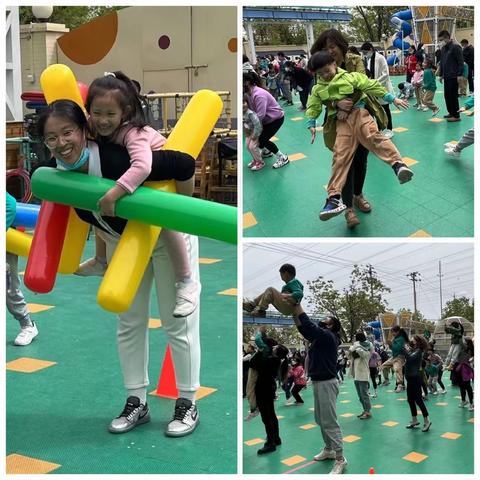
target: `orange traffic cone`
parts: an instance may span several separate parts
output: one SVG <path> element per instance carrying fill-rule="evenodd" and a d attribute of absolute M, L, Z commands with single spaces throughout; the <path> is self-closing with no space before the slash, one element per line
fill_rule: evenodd
<path fill-rule="evenodd" d="M 369 474 L 374 474 L 376 473 L 374 468 L 372 467 L 370 467 L 369 472 Z"/>
<path fill-rule="evenodd" d="M 178 390 L 176 384 L 175 369 L 172 357 L 170 344 L 167 347 L 159 380 L 155 394 L 159 396 L 168 398 L 177 399 L 178 397 Z"/>

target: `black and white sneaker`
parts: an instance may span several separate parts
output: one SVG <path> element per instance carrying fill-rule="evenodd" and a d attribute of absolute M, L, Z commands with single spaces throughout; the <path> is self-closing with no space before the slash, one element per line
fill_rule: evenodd
<path fill-rule="evenodd" d="M 266 148 L 263 148 L 261 153 L 263 158 L 267 158 L 273 156 L 273 153 Z"/>
<path fill-rule="evenodd" d="M 403 162 L 396 162 L 392 167 L 398 179 L 400 184 L 406 183 L 410 181 L 412 179 L 413 175 L 413 171 L 408 168 Z"/>
<path fill-rule="evenodd" d="M 271 166 L 275 169 L 281 168 L 289 163 L 289 159 L 287 155 L 282 154 L 282 155 L 278 156 L 276 162 Z"/>
<path fill-rule="evenodd" d="M 199 423 L 199 414 L 196 406 L 189 400 L 185 398 L 178 398 L 176 401 L 174 414 L 172 419 L 169 423 L 165 432 L 166 436 L 175 437 L 180 437 L 185 436 L 193 432 Z"/>
<path fill-rule="evenodd" d="M 141 404 L 139 398 L 131 395 L 127 400 L 126 404 L 121 414 L 112 421 L 108 428 L 111 433 L 124 433 L 130 431 L 138 425 L 149 422 L 150 420 L 150 412 L 147 404 Z"/>

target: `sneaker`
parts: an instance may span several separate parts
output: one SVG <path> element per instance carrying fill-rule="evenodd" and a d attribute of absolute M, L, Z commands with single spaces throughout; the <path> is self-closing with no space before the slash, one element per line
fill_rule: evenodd
<path fill-rule="evenodd" d="M 400 184 L 406 183 L 410 181 L 413 176 L 413 172 L 402 162 L 396 162 L 392 167 L 398 179 Z"/>
<path fill-rule="evenodd" d="M 146 423 L 150 421 L 150 412 L 147 404 L 144 405 L 140 403 L 140 399 L 135 396 L 128 397 L 122 413 L 112 421 L 108 428 L 111 433 L 124 433 L 130 431 L 138 425 Z"/>
<path fill-rule="evenodd" d="M 271 166 L 275 169 L 278 169 L 288 164 L 289 162 L 288 156 L 283 154 L 279 157 L 277 157 L 277 159 L 275 163 Z"/>
<path fill-rule="evenodd" d="M 38 329 L 34 323 L 30 326 L 22 327 L 19 333 L 14 341 L 14 345 L 19 346 L 25 346 L 29 345 L 38 334 Z"/>
<path fill-rule="evenodd" d="M 295 406 L 299 406 L 304 405 L 304 402 L 302 401 L 295 401 L 294 404 Z"/>
<path fill-rule="evenodd" d="M 199 300 L 200 290 L 200 284 L 194 280 L 186 282 L 182 281 L 175 283 L 176 291 L 176 302 L 173 314 L 174 317 L 185 317 L 192 314 L 197 308 Z"/>
<path fill-rule="evenodd" d="M 436 391 L 432 392 L 433 395 L 435 396 L 439 393 Z"/>
<path fill-rule="evenodd" d="M 425 423 L 424 424 L 422 428 L 422 432 L 428 432 L 432 424 L 432 423 L 433 422 L 429 421 Z"/>
<path fill-rule="evenodd" d="M 347 465 L 347 461 L 344 457 L 342 460 L 335 460 L 332 470 L 331 469 L 330 474 L 343 474 Z"/>
<path fill-rule="evenodd" d="M 199 424 L 199 414 L 196 406 L 189 400 L 185 398 L 179 398 L 176 400 L 174 414 L 172 419 L 169 423 L 165 432 L 165 435 L 171 437 L 181 437 L 192 433 Z"/>
<path fill-rule="evenodd" d="M 333 450 L 329 450 L 324 448 L 321 452 L 314 456 L 313 459 L 316 461 L 323 461 L 329 459 L 335 459 L 336 457 L 336 455 L 334 451 Z"/>
<path fill-rule="evenodd" d="M 260 414 L 258 409 L 253 410 L 255 411 L 250 411 L 246 417 L 245 416 L 245 421 L 247 422 L 251 420 Z"/>
<path fill-rule="evenodd" d="M 468 410 L 470 411 L 474 411 L 474 404 L 472 404 L 474 403 L 470 404 Z"/>
<path fill-rule="evenodd" d="M 418 422 L 411 422 L 405 427 L 408 429 L 413 429 L 420 425 L 420 422 L 416 421 Z"/>
<path fill-rule="evenodd" d="M 248 169 L 253 168 L 251 167 L 255 164 L 255 160 L 253 159 L 247 164 L 247 168 L 250 168 Z"/>
<path fill-rule="evenodd" d="M 320 212 L 319 217 L 321 221 L 325 221 L 338 215 L 343 212 L 347 208 L 345 204 L 343 204 L 341 198 L 332 197 L 328 198 L 322 211 Z"/>
<path fill-rule="evenodd" d="M 263 158 L 267 158 L 273 156 L 273 153 L 268 150 L 267 148 L 263 148 L 261 153 Z"/>
<path fill-rule="evenodd" d="M 396 393 L 401 393 L 404 389 L 403 385 L 399 385 L 401 384 L 397 385 L 397 386 L 394 391 Z"/>
<path fill-rule="evenodd" d="M 356 227 L 356 226 L 360 224 L 360 221 L 352 208 L 347 208 L 345 212 L 345 217 L 347 225 L 347 228 L 352 229 Z"/>
<path fill-rule="evenodd" d="M 386 380 L 384 380 L 381 385 L 382 386 L 388 386 L 390 383 L 390 381 Z"/>
<path fill-rule="evenodd" d="M 461 401 L 458 406 L 459 408 L 463 408 L 467 406 L 468 404 L 468 402 L 466 401 Z"/>
<path fill-rule="evenodd" d="M 81 276 L 98 276 L 103 277 L 107 269 L 107 265 L 106 261 L 99 260 L 97 257 L 93 257 L 80 264 L 78 269 L 74 273 L 74 275 Z"/>
<path fill-rule="evenodd" d="M 261 318 L 265 318 L 266 316 L 266 311 L 257 306 L 256 306 L 254 310 L 251 312 L 251 316 Z"/>
<path fill-rule="evenodd" d="M 369 412 L 365 412 L 359 417 L 358 418 L 362 420 L 366 419 L 370 419 L 372 416 L 373 415 Z"/>
<path fill-rule="evenodd" d="M 419 105 L 415 108 L 417 108 L 417 111 L 419 111 L 423 110 L 423 106 L 421 105 Z"/>
<path fill-rule="evenodd" d="M 376 398 L 378 397 L 376 389 L 373 394 L 368 393 L 370 394 L 368 395 L 372 398 Z"/>
<path fill-rule="evenodd" d="M 428 112 L 429 108 L 425 106 L 425 107 L 422 108 L 422 111 L 426 112 L 427 110 Z"/>
<path fill-rule="evenodd" d="M 445 148 L 444 152 L 449 156 L 456 158 L 459 158 L 461 155 L 461 151 L 456 150 L 456 146 L 453 146 Z M 447 368 L 448 370 L 448 367 Z"/>
<path fill-rule="evenodd" d="M 251 168 L 252 171 L 256 171 L 260 170 L 265 167 L 265 162 L 263 161 L 256 161 Z"/>
<path fill-rule="evenodd" d="M 457 122 L 461 121 L 461 118 L 460 117 L 456 117 L 452 116 L 447 118 L 447 122 Z"/>
<path fill-rule="evenodd" d="M 447 392 L 447 390 L 445 389 L 442 390 L 441 389 L 439 393 L 442 394 L 446 394 Z"/>
<path fill-rule="evenodd" d="M 440 109 L 439 107 L 435 107 L 432 112 L 432 117 L 436 116 L 439 113 Z"/>
<path fill-rule="evenodd" d="M 371 212 L 372 208 L 370 203 L 365 198 L 362 193 L 361 195 L 354 195 L 353 199 L 353 203 L 360 211 L 364 213 L 368 213 Z"/>
<path fill-rule="evenodd" d="M 393 131 L 388 129 L 384 129 L 381 133 L 388 139 L 392 138 L 394 136 L 394 132 Z"/>
<path fill-rule="evenodd" d="M 414 103 L 416 104 L 413 104 L 412 108 L 416 108 L 420 105 L 418 103 Z"/>
<path fill-rule="evenodd" d="M 242 306 L 243 310 L 248 312 L 250 313 L 255 309 L 256 305 L 253 301 L 247 298 L 244 298 L 243 301 Z"/>
<path fill-rule="evenodd" d="M 447 114 L 442 117 L 446 119 L 453 117 L 452 116 L 451 114 Z"/>

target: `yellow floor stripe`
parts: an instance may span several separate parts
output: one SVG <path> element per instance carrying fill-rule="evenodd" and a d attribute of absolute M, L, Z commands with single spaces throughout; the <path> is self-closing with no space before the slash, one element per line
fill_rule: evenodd
<path fill-rule="evenodd" d="M 409 167 L 414 165 L 420 162 L 418 162 L 418 161 L 409 157 L 402 157 L 403 162 Z"/>
<path fill-rule="evenodd" d="M 222 261 L 222 259 L 204 258 L 199 258 L 199 264 L 203 264 L 208 265 L 220 262 Z"/>
<path fill-rule="evenodd" d="M 391 113 L 392 114 L 401 114 L 402 112 L 398 110 L 393 110 L 392 108 Z"/>
<path fill-rule="evenodd" d="M 384 408 L 384 405 L 380 404 L 375 404 L 377 405 L 374 405 L 371 407 L 377 409 Z"/>
<path fill-rule="evenodd" d="M 277 419 L 280 420 L 285 418 L 285 417 L 281 415 L 277 415 Z"/>
<path fill-rule="evenodd" d="M 323 127 L 319 126 L 321 127 L 316 127 L 316 131 L 318 132 L 322 132 L 323 131 Z"/>
<path fill-rule="evenodd" d="M 446 406 L 449 404 L 445 402 L 438 402 L 434 405 L 441 406 Z"/>
<path fill-rule="evenodd" d="M 195 395 L 196 400 L 199 400 L 216 392 L 219 390 L 214 388 L 208 387 L 200 386 Z"/>
<path fill-rule="evenodd" d="M 444 119 L 436 118 L 432 118 L 427 121 L 429 121 L 435 123 L 439 123 L 444 121 Z"/>
<path fill-rule="evenodd" d="M 474 418 L 472 418 L 468 420 L 468 422 L 474 424 Z"/>
<path fill-rule="evenodd" d="M 410 235 L 410 237 L 431 237 L 431 235 L 427 232 L 423 230 L 419 230 Z"/>
<path fill-rule="evenodd" d="M 248 212 L 243 215 L 243 227 L 244 229 L 249 228 L 256 225 L 258 223 L 255 217 L 252 212 Z"/>
<path fill-rule="evenodd" d="M 260 444 L 264 442 L 266 440 L 259 438 L 254 438 L 256 439 L 249 440 L 244 442 L 244 444 L 248 446 L 252 446 Z"/>
<path fill-rule="evenodd" d="M 344 404 L 352 402 L 349 400 L 341 400 L 340 403 Z"/>
<path fill-rule="evenodd" d="M 428 456 L 415 452 L 412 452 L 406 455 L 407 456 L 402 457 L 403 459 L 414 463 L 419 463 L 425 460 Z"/>
<path fill-rule="evenodd" d="M 157 329 L 162 327 L 162 322 L 160 319 L 154 318 L 150 318 L 149 321 L 148 328 L 153 329 Z"/>
<path fill-rule="evenodd" d="M 292 466 L 302 462 L 306 460 L 306 458 L 299 455 L 294 455 L 294 456 L 287 458 L 280 462 L 288 466 Z"/>
<path fill-rule="evenodd" d="M 354 414 L 352 413 L 344 413 L 346 414 L 342 414 L 339 416 L 346 418 L 348 418 L 354 416 Z"/>
<path fill-rule="evenodd" d="M 289 160 L 292 161 L 296 161 L 307 158 L 303 153 L 296 153 L 294 154 L 288 155 Z"/>
<path fill-rule="evenodd" d="M 220 295 L 224 295 L 235 296 L 237 295 L 237 288 L 231 288 L 217 293 Z"/>
<path fill-rule="evenodd" d="M 296 122 L 299 121 L 304 120 L 304 117 L 293 117 L 289 120 Z"/>
<path fill-rule="evenodd" d="M 388 427 L 393 427 L 399 424 L 399 422 L 392 421 L 388 421 L 381 424 Z"/>
<path fill-rule="evenodd" d="M 306 424 L 301 426 L 298 428 L 305 430 L 309 430 L 314 428 L 317 426 L 314 424 Z"/>
<path fill-rule="evenodd" d="M 343 440 L 344 441 L 348 443 L 352 443 L 357 441 L 361 439 L 361 437 L 354 435 L 351 435 L 344 437 Z"/>
<path fill-rule="evenodd" d="M 443 434 L 442 433 L 441 437 L 444 438 L 451 440 L 456 440 L 462 436 L 461 434 L 449 432 L 447 432 Z"/>
<path fill-rule="evenodd" d="M 33 373 L 43 369 L 57 364 L 54 362 L 25 357 L 23 357 L 6 363 L 7 370 L 20 372 L 25 373 Z"/>
<path fill-rule="evenodd" d="M 61 467 L 62 465 L 18 454 L 11 454 L 6 457 L 6 474 L 46 474 Z"/>
<path fill-rule="evenodd" d="M 54 308 L 54 306 L 50 305 L 45 305 L 33 303 L 29 303 L 27 304 L 30 311 L 30 313 L 37 313 L 48 310 Z"/>
<path fill-rule="evenodd" d="M 394 133 L 395 132 L 400 133 L 410 130 L 408 128 L 400 127 L 396 127 L 398 128 L 393 128 Z"/>

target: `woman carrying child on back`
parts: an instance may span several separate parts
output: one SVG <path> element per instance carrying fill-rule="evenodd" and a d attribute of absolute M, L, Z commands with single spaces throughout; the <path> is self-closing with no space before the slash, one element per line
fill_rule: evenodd
<path fill-rule="evenodd" d="M 380 132 L 374 119 L 368 109 L 372 110 L 386 121 L 386 114 L 378 103 L 374 104 L 369 95 L 380 98 L 401 108 L 408 109 L 408 102 L 396 98 L 377 82 L 358 72 L 349 73 L 338 67 L 332 55 L 324 51 L 319 51 L 311 57 L 308 65 L 310 70 L 316 72 L 318 80 L 309 98 L 306 111 L 307 125 L 311 133 L 311 144 L 316 138 L 316 120 L 321 114 L 323 105 L 327 106 L 327 120 L 324 129 L 336 124 L 336 138 L 333 144 L 326 144 L 333 152 L 332 173 L 327 187 L 328 197 L 324 207 L 320 214 L 320 220 L 327 220 L 339 214 L 347 208 L 342 202 L 341 195 L 354 154 L 359 144 L 362 145 L 392 167 L 401 184 L 411 180 L 413 173 L 403 162 L 401 155 L 393 143 Z M 353 100 L 354 106 L 350 112 L 335 108 L 338 102 L 348 97 Z"/>
<path fill-rule="evenodd" d="M 115 206 L 117 201 L 127 194 L 132 194 L 146 179 L 152 171 L 152 151 L 160 150 L 165 143 L 165 138 L 146 124 L 141 103 L 136 89 L 131 80 L 121 72 L 117 71 L 96 79 L 90 85 L 85 107 L 89 115 L 89 125 L 98 142 L 112 142 L 126 147 L 131 159 L 130 168 L 117 180 L 115 185 L 100 199 L 98 204 L 101 215 L 115 217 Z M 173 315 L 177 317 L 184 317 L 189 315 L 197 308 L 201 286 L 192 277 L 186 244 L 183 234 L 162 228 L 161 234 L 174 268 L 176 280 L 176 303 Z M 177 172 L 174 179 L 177 192 L 183 195 L 192 196 L 194 185 L 194 178 L 191 171 Z M 106 267 L 106 245 L 96 236 L 96 257 L 85 262 L 80 266 L 80 274 L 85 267 L 92 268 L 97 262 Z"/>

